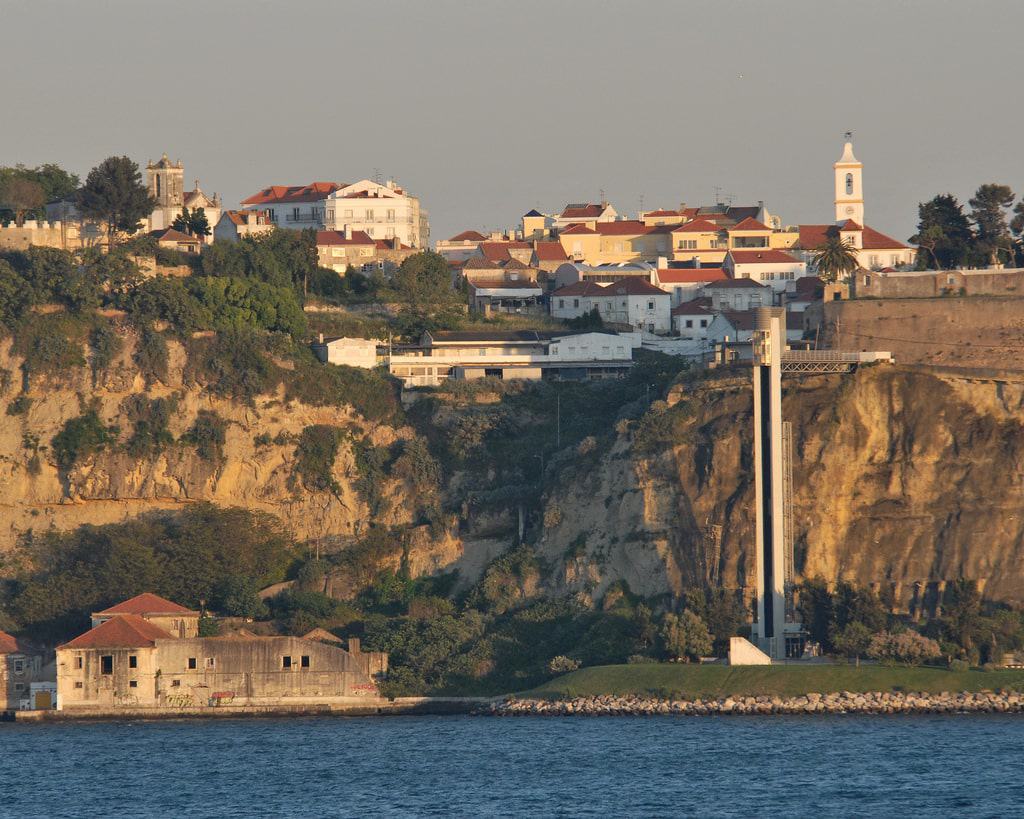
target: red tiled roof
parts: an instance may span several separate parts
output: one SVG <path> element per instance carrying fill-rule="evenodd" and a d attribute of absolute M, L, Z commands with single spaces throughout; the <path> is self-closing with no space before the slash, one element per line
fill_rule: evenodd
<path fill-rule="evenodd" d="M 731 231 L 771 231 L 771 228 L 765 225 L 761 222 L 751 217 L 747 217 L 737 224 L 729 229 Z"/>
<path fill-rule="evenodd" d="M 705 298 L 701 298 L 682 303 L 671 310 L 671 315 L 713 315 L 717 312 L 710 307 L 710 299 Z"/>
<path fill-rule="evenodd" d="M 136 615 L 153 614 L 172 614 L 195 613 L 185 607 L 149 592 L 145 592 L 97 613 L 99 615 L 132 614 Z"/>
<path fill-rule="evenodd" d="M 624 278 L 609 285 L 605 290 L 605 295 L 652 296 L 670 296 L 667 292 L 653 285 L 646 279 L 636 276 Z"/>
<path fill-rule="evenodd" d="M 200 244 L 200 241 L 196 238 L 171 228 L 163 230 L 152 231 L 150 235 L 159 242 L 164 241 L 172 241 L 178 243 Z"/>
<path fill-rule="evenodd" d="M 561 297 L 568 296 L 595 296 L 605 294 L 606 288 L 591 281 L 582 281 L 567 285 L 553 292 L 552 297 L 557 296 Z"/>
<path fill-rule="evenodd" d="M 732 250 L 728 252 L 735 264 L 766 264 L 799 263 L 798 259 L 785 251 L 774 249 L 763 249 L 761 250 Z"/>
<path fill-rule="evenodd" d="M 868 226 L 862 228 L 853 221 L 849 220 L 839 229 L 845 231 L 861 230 L 862 249 L 908 249 L 907 245 L 881 233 Z M 827 238 L 826 232 L 835 225 L 824 224 L 822 225 L 799 225 L 799 248 L 806 250 L 813 250 L 824 244 Z"/>
<path fill-rule="evenodd" d="M 644 213 L 644 217 L 655 217 L 678 216 L 684 216 L 684 211 L 678 210 L 672 210 L 658 209 L 660 210 L 655 210 Z"/>
<path fill-rule="evenodd" d="M 562 235 L 579 234 L 597 234 L 596 230 L 592 229 L 581 223 L 573 225 L 561 231 Z"/>
<path fill-rule="evenodd" d="M 344 231 L 318 230 L 316 236 L 316 246 L 356 245 L 375 245 L 375 241 L 364 231 L 356 230 L 352 231 L 352 239 L 346 239 Z"/>
<path fill-rule="evenodd" d="M 246 214 L 264 215 L 265 220 L 268 212 L 256 209 L 248 210 L 227 210 L 222 213 L 234 224 L 239 226 L 246 225 Z"/>
<path fill-rule="evenodd" d="M 720 267 L 708 267 L 704 268 L 679 268 L 659 269 L 657 273 L 659 281 L 663 284 L 671 284 L 694 283 L 718 281 L 728 278 L 726 271 Z"/>
<path fill-rule="evenodd" d="M 795 292 L 803 296 L 813 296 L 823 288 L 823 282 L 818 276 L 803 276 L 795 280 Z"/>
<path fill-rule="evenodd" d="M 626 235 L 643 234 L 652 231 L 653 227 L 649 226 L 638 220 L 618 220 L 610 222 L 600 222 L 596 224 L 596 232 L 603 235 Z"/>
<path fill-rule="evenodd" d="M 19 653 L 22 648 L 18 640 L 13 636 L 0 630 L 0 654 L 6 654 Z"/>
<path fill-rule="evenodd" d="M 251 196 L 241 201 L 242 205 L 275 203 L 273 204 L 316 202 L 325 199 L 344 185 L 332 182 L 314 182 L 307 185 L 293 186 L 270 186 Z"/>
<path fill-rule="evenodd" d="M 600 217 L 606 206 L 592 204 L 588 204 L 580 206 L 567 206 L 561 214 L 561 218 L 565 219 L 590 218 Z"/>
<path fill-rule="evenodd" d="M 908 245 L 900 242 L 867 226 L 863 228 L 862 240 L 863 248 L 879 250 L 888 249 L 907 249 Z"/>
<path fill-rule="evenodd" d="M 479 249 L 484 258 L 494 261 L 508 261 L 511 257 L 508 250 L 529 250 L 533 248 L 529 243 L 522 241 L 512 241 L 504 242 L 494 241 L 492 242 L 484 242 L 479 245 Z"/>
<path fill-rule="evenodd" d="M 488 237 L 474 230 L 466 230 L 450 238 L 448 241 L 454 242 L 459 241 L 466 241 L 481 242 L 487 240 Z"/>
<path fill-rule="evenodd" d="M 135 614 L 119 614 L 65 644 L 60 648 L 133 648 L 153 646 L 158 639 L 171 639 L 171 635 L 150 622 Z"/>
<path fill-rule="evenodd" d="M 672 232 L 689 232 L 712 233 L 716 233 L 722 228 L 708 220 L 703 218 L 699 218 L 673 228 Z"/>
<path fill-rule="evenodd" d="M 393 250 L 392 241 L 387 239 L 373 240 L 377 250 Z M 399 244 L 398 250 L 412 250 L 410 246 L 400 243 Z"/>
<path fill-rule="evenodd" d="M 568 257 L 563 246 L 557 241 L 536 242 L 534 251 L 538 261 L 566 261 Z"/>

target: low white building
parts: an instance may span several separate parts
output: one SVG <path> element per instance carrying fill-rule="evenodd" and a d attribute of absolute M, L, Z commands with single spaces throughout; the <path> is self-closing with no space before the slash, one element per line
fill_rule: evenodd
<path fill-rule="evenodd" d="M 704 288 L 704 296 L 711 298 L 711 306 L 715 311 L 728 310 L 741 311 L 750 310 L 762 306 L 771 306 L 773 302 L 773 295 L 771 289 L 753 280 L 747 279 L 734 279 L 730 278 L 707 284 Z"/>
<path fill-rule="evenodd" d="M 234 242 L 243 237 L 260 235 L 273 230 L 274 226 L 265 210 L 253 209 L 249 210 L 225 210 L 213 230 L 213 240 L 230 241 Z"/>
<path fill-rule="evenodd" d="M 596 309 L 605 323 L 626 325 L 638 331 L 652 333 L 663 333 L 671 331 L 671 295 L 640 277 L 630 277 L 613 282 L 605 286 L 589 281 L 583 281 L 555 291 L 550 297 L 550 313 L 557 318 L 574 318 Z"/>
<path fill-rule="evenodd" d="M 807 275 L 807 264 L 786 251 L 774 249 L 761 249 L 757 250 L 729 250 L 722 265 L 733 279 L 749 279 L 769 286 L 777 294 L 792 288 L 795 280 Z"/>
<path fill-rule="evenodd" d="M 314 353 L 322 363 L 372 369 L 378 365 L 377 349 L 379 342 L 373 339 L 342 337 L 330 337 L 326 338 L 320 333 L 318 341 L 311 345 Z"/>
<path fill-rule="evenodd" d="M 388 370 L 408 388 L 437 386 L 447 379 L 471 380 L 487 377 L 509 380 L 569 379 L 578 380 L 617 378 L 625 374 L 632 365 L 632 351 L 635 345 L 633 335 L 602 332 L 549 332 L 527 331 L 479 332 L 425 332 L 419 345 L 392 353 Z"/>
<path fill-rule="evenodd" d="M 680 337 L 694 340 L 704 341 L 708 339 L 711 323 L 718 312 L 710 306 L 710 299 L 702 298 L 688 302 L 684 302 L 671 310 L 673 329 Z"/>

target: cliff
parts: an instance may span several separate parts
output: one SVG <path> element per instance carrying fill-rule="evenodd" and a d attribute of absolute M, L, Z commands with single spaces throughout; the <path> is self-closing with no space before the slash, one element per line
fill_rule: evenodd
<path fill-rule="evenodd" d="M 393 464 L 368 478 L 359 461 L 358 447 L 393 447 L 425 433 L 422 426 L 370 422 L 347 406 L 316 406 L 287 398 L 283 387 L 245 402 L 217 396 L 188 378 L 185 348 L 171 341 L 168 376 L 149 385 L 132 360 L 134 339 L 127 333 L 125 349 L 97 376 L 84 367 L 17 386 L 20 362 L 7 339 L 0 342 L 0 370 L 8 372 L 0 400 L 0 551 L 10 549 L 24 533 L 106 523 L 201 500 L 264 511 L 277 516 L 299 541 L 315 541 L 329 551 L 348 548 L 373 522 L 402 529 L 401 543 L 377 562 L 397 568 L 402 559 L 415 575 L 458 569 L 464 583 L 478 579 L 489 561 L 516 543 L 523 500 L 492 501 L 484 508 L 467 503 L 469 465 L 449 470 L 435 491 L 446 513 L 428 527 L 421 520 L 424 490 Z M 880 366 L 854 374 L 788 381 L 783 410 L 794 425 L 794 500 L 797 572 L 801 575 L 882 584 L 906 605 L 944 581 L 963 576 L 978 579 L 993 598 L 1024 603 L 1024 382 L 981 380 Z M 674 386 L 665 405 L 654 408 L 673 419 L 671 440 L 643 439 L 645 419 L 611 423 L 598 443 L 575 444 L 548 466 L 541 499 L 525 505 L 523 530 L 542 560 L 535 588 L 545 594 L 574 595 L 596 603 L 623 580 L 633 592 L 651 596 L 676 594 L 703 583 L 751 592 L 753 530 L 749 384 L 744 373 Z M 64 425 L 90 407 L 105 424 L 117 425 L 117 441 L 66 468 L 57 465 L 51 442 Z M 172 440 L 149 455 L 132 455 L 125 444 L 134 430 L 126 408 L 139 398 L 175 398 L 167 426 Z M 329 469 L 331 486 L 309 489 L 299 473 L 298 439 L 314 424 L 345 430 Z M 226 422 L 223 446 L 213 459 L 188 442 L 188 432 L 204 409 Z M 331 580 L 336 594 L 351 594 L 359 580 L 349 576 Z"/>

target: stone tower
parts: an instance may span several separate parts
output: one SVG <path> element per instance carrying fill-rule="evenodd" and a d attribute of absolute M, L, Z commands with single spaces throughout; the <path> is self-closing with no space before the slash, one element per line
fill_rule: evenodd
<path fill-rule="evenodd" d="M 147 164 L 147 181 L 149 193 L 156 202 L 152 216 L 150 230 L 161 229 L 169 226 L 181 211 L 184 201 L 184 169 L 181 160 L 173 164 L 164 153 L 159 162 Z"/>
<path fill-rule="evenodd" d="M 862 164 L 854 155 L 852 145 L 852 134 L 847 131 L 843 154 L 834 165 L 835 195 L 835 220 L 838 225 L 851 219 L 863 227 L 864 223 L 864 205 L 862 180 L 863 168 Z"/>

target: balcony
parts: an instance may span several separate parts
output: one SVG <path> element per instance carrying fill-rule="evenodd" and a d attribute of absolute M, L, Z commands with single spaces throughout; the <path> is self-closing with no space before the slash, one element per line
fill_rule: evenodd
<path fill-rule="evenodd" d="M 315 213 L 285 214 L 285 221 L 291 223 L 319 223 L 322 218 L 322 213 L 313 212 Z"/>

